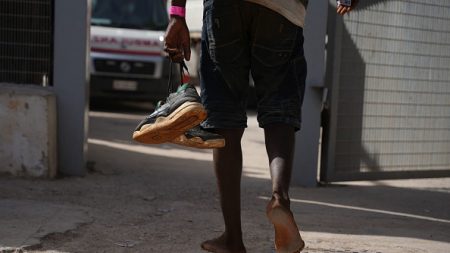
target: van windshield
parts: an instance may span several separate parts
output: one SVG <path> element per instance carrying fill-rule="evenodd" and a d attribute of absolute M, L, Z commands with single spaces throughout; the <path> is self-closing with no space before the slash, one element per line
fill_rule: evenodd
<path fill-rule="evenodd" d="M 91 25 L 124 28 L 148 30 L 165 30 L 168 24 L 168 17 L 165 0 L 92 0 L 92 14 Z"/>

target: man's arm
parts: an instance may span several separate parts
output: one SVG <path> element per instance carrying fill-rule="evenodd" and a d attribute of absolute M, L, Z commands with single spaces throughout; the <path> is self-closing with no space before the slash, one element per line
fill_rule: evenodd
<path fill-rule="evenodd" d="M 171 2 L 171 6 L 174 6 L 185 7 L 186 3 L 186 0 L 172 0 Z"/>
<path fill-rule="evenodd" d="M 185 19 L 184 15 L 185 11 L 186 0 L 172 0 L 171 3 L 170 16 L 170 20 L 168 26 L 166 30 L 165 39 L 165 50 L 169 55 L 170 58 L 175 62 L 180 62 L 184 59 L 189 60 L 191 55 L 190 46 L 190 37 L 188 28 Z"/>
<path fill-rule="evenodd" d="M 341 5 L 339 4 L 337 7 L 337 13 L 341 15 L 343 15 L 350 12 L 352 10 L 356 7 L 359 2 L 359 0 L 352 0 L 351 2 L 351 6 L 347 6 Z"/>

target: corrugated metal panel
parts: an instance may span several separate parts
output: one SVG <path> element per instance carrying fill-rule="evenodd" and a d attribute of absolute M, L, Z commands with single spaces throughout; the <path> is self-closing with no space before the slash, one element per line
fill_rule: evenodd
<path fill-rule="evenodd" d="M 442 0 L 416 1 L 373 1 L 362 2 L 360 10 L 353 12 L 348 16 L 344 17 L 339 65 L 338 83 L 337 114 L 334 151 L 331 165 L 334 170 L 335 178 L 346 179 L 345 174 L 359 173 L 361 179 L 365 173 L 374 173 L 412 171 L 450 171 L 450 2 Z M 359 178 L 354 176 L 348 178 Z"/>
<path fill-rule="evenodd" d="M 52 49 L 53 37 L 52 33 L 53 17 L 53 0 L 0 0 L 0 82 L 35 84 L 48 83 L 51 78 L 52 68 Z"/>

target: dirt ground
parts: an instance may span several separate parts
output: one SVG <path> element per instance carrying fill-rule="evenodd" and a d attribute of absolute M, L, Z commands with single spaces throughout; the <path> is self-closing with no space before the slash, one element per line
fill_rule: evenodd
<path fill-rule="evenodd" d="M 29 180 L 0 177 L 0 199 L 36 200 L 51 203 L 78 206 L 85 209 L 89 222 L 81 224 L 75 229 L 62 233 L 49 234 L 42 239 L 41 243 L 30 248 L 27 252 L 143 252 L 183 252 L 188 253 L 201 252 L 199 245 L 203 240 L 220 235 L 223 227 L 211 158 L 211 151 L 182 148 L 169 144 L 154 146 L 146 146 L 133 143 L 130 139 L 131 132 L 142 116 L 137 114 L 90 112 L 89 152 L 89 174 L 80 178 L 65 177 L 54 180 Z M 307 244 L 306 252 L 324 252 L 443 253 L 450 252 L 450 179 L 435 179 L 437 180 L 390 181 L 371 183 L 338 184 L 319 188 L 292 188 L 293 210 Z M 271 190 L 263 141 L 262 131 L 256 127 L 255 117 L 251 115 L 249 123 L 250 127 L 244 136 L 244 176 L 242 182 L 242 215 L 245 244 L 249 253 L 273 253 L 273 231 L 265 216 L 265 206 Z"/>

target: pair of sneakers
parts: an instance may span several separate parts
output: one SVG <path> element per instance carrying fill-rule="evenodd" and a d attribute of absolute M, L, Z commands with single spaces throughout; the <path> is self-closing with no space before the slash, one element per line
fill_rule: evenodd
<path fill-rule="evenodd" d="M 190 84 L 182 84 L 177 91 L 170 94 L 165 102 L 160 102 L 153 113 L 140 122 L 133 133 L 133 139 L 139 142 L 147 144 L 159 144 L 169 142 L 185 146 L 197 148 L 219 148 L 225 146 L 225 141 L 222 136 L 206 131 L 199 125 L 207 116 L 206 111 L 201 103 L 200 98 L 194 86 Z"/>

